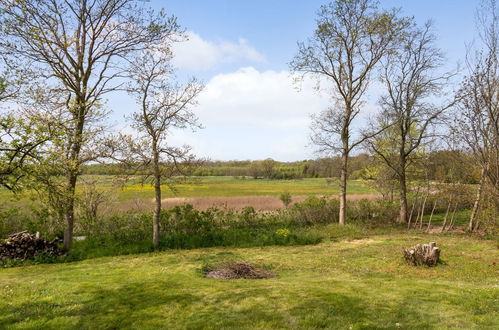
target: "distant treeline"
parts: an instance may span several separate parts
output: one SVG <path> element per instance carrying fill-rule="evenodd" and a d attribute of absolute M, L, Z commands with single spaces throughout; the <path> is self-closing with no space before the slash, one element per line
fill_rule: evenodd
<path fill-rule="evenodd" d="M 192 176 L 223 176 L 250 177 L 256 179 L 290 179 L 313 178 L 336 178 L 340 176 L 341 161 L 339 157 L 333 157 L 289 162 L 283 162 L 270 159 L 252 161 L 248 160 L 216 161 L 206 161 L 191 171 Z M 479 176 L 474 167 L 470 165 L 471 159 L 469 155 L 460 151 L 452 151 L 443 150 L 432 152 L 424 156 L 412 166 L 412 178 L 418 178 L 446 182 L 477 183 Z M 379 164 L 373 156 L 364 153 L 349 158 L 349 170 L 351 179 L 359 179 L 374 180 L 380 174 L 377 170 Z M 114 163 L 94 164 L 83 166 L 81 174 L 94 175 L 125 175 L 142 174 L 134 171 L 133 166 L 126 166 Z"/>

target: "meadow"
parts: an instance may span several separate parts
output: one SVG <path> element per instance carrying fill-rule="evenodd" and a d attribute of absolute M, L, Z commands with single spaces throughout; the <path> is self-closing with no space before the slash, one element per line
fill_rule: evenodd
<path fill-rule="evenodd" d="M 239 177 L 198 177 L 185 182 L 179 182 L 175 187 L 175 191 L 172 191 L 165 187 L 163 197 L 219 197 L 242 196 L 278 196 L 284 192 L 288 192 L 292 195 L 308 196 L 315 195 L 337 195 L 339 192 L 339 187 L 337 183 L 323 178 L 309 178 L 290 180 L 280 180 L 258 179 Z M 123 200 L 137 197 L 139 195 L 153 198 L 153 187 L 150 185 L 142 185 L 135 179 L 123 187 L 119 194 L 119 199 Z M 372 188 L 368 187 L 362 180 L 350 180 L 348 188 L 350 194 L 370 194 L 375 192 Z M 112 183 L 112 177 L 98 177 L 98 181 L 104 186 L 110 186 Z"/>
<path fill-rule="evenodd" d="M 308 178 L 292 180 L 279 180 L 257 179 L 242 177 L 193 177 L 175 182 L 174 189 L 170 189 L 168 185 L 162 185 L 162 195 L 165 207 L 183 204 L 185 201 L 205 209 L 213 205 L 220 206 L 227 201 L 237 209 L 241 209 L 245 206 L 252 206 L 258 209 L 267 210 L 272 210 L 282 207 L 282 203 L 278 198 L 282 193 L 287 192 L 293 196 L 295 201 L 301 201 L 310 196 L 337 196 L 339 192 L 339 185 L 333 180 L 322 178 Z M 135 211 L 141 212 L 151 210 L 153 206 L 154 193 L 153 186 L 147 183 L 142 183 L 140 177 L 132 177 L 124 181 L 120 176 L 110 175 L 85 175 L 80 178 L 79 192 L 83 190 L 86 184 L 93 183 L 95 189 L 103 193 L 106 201 L 103 211 L 105 215 Z M 16 196 L 4 188 L 0 188 L 0 199 L 4 207 L 28 207 L 36 203 L 37 196 L 32 190 Z M 376 191 L 365 182 L 361 180 L 350 180 L 348 187 L 350 195 L 372 197 L 376 195 Z"/>

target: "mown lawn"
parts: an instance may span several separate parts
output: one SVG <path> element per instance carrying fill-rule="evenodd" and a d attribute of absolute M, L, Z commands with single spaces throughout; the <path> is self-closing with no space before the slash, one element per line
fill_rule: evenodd
<path fill-rule="evenodd" d="M 367 328 L 440 329 L 444 328 L 499 329 L 499 283 L 497 242 L 453 234 L 427 235 L 412 232 L 407 234 L 396 233 L 372 236 L 359 240 L 328 241 L 310 246 L 249 248 L 241 249 L 216 248 L 192 250 L 179 250 L 147 254 L 100 258 L 65 264 L 40 265 L 5 269 L 0 269 L 0 328 L 63 329 L 67 328 L 94 329 L 140 328 L 144 329 L 205 328 L 209 329 L 232 328 L 287 328 L 298 329 L 321 328 L 356 329 Z M 235 280 L 229 281 L 202 278 L 200 270 L 204 264 L 230 258 L 247 261 L 268 267 L 277 274 L 278 278 L 261 280 Z M 401 258 L 402 247 L 435 240 L 442 249 L 443 263 L 434 268 L 416 268 L 406 265 Z"/>

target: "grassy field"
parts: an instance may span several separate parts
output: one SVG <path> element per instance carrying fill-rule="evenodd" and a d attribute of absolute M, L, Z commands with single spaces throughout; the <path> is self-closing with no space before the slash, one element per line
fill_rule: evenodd
<path fill-rule="evenodd" d="M 284 192 L 288 192 L 293 196 L 329 195 L 327 196 L 339 195 L 339 186 L 335 183 L 329 183 L 323 178 L 311 178 L 296 180 L 270 180 L 233 177 L 196 177 L 188 181 L 175 184 L 175 193 L 167 186 L 163 186 L 162 193 L 164 198 L 215 198 L 214 203 L 220 202 L 220 197 L 270 196 L 277 197 Z M 140 184 L 138 178 L 133 178 L 124 185 L 117 185 L 117 176 L 107 175 L 87 175 L 81 177 L 82 183 L 96 181 L 98 190 L 105 190 L 109 200 L 107 204 L 109 209 L 108 213 L 113 213 L 117 210 L 127 211 L 134 209 L 143 211 L 152 209 L 154 194 L 153 187 L 149 184 Z M 37 196 L 32 200 L 29 192 L 21 195 L 15 196 L 4 188 L 0 188 L 0 200 L 4 207 L 13 206 L 26 207 L 36 202 Z M 354 195 L 374 194 L 377 192 L 362 181 L 350 180 L 347 193 Z M 210 200 L 202 200 L 201 204 L 210 204 Z M 276 204 L 281 206 L 279 199 Z M 77 188 L 81 191 L 82 185 Z"/>
<path fill-rule="evenodd" d="M 222 196 L 226 197 L 231 196 L 277 196 L 286 191 L 293 195 L 335 195 L 339 193 L 339 186 L 334 183 L 328 184 L 325 178 L 311 178 L 296 180 L 270 180 L 258 179 L 256 180 L 248 178 L 244 179 L 235 177 L 199 177 L 193 182 L 177 184 L 175 194 L 165 186 L 164 197 L 215 197 Z M 153 197 L 153 187 L 149 185 L 143 185 L 132 182 L 123 189 L 120 193 L 120 199 L 127 199 L 135 197 L 139 194 L 145 196 Z M 376 192 L 360 181 L 350 180 L 348 190 L 350 194 L 370 194 Z"/>
<path fill-rule="evenodd" d="M 283 328 L 304 329 L 315 328 L 356 329 L 367 328 L 440 329 L 444 328 L 499 329 L 498 311 L 499 306 L 498 253 L 497 242 L 478 239 L 456 234 L 433 235 L 392 233 L 353 240 L 329 241 L 311 246 L 234 249 L 215 248 L 194 250 L 185 250 L 93 259 L 67 264 L 38 265 L 0 270 L 0 327 L 8 329 L 96 329 L 139 328 L 143 329 L 202 328 L 210 329 L 231 328 L 250 328 L 254 329 Z M 223 259 L 245 260 L 268 268 L 277 274 L 277 278 L 261 280 L 236 280 L 228 281 L 203 278 L 200 270 L 204 264 Z M 401 257 L 401 247 L 436 240 L 442 249 L 443 264 L 433 268 L 415 268 L 404 263 Z"/>
<path fill-rule="evenodd" d="M 231 196 L 277 196 L 286 191 L 293 195 L 307 196 L 314 195 L 337 195 L 339 192 L 339 186 L 335 183 L 329 183 L 323 178 L 309 178 L 297 180 L 271 180 L 230 177 L 197 177 L 185 182 L 177 184 L 174 192 L 166 186 L 163 186 L 163 197 L 217 197 L 222 196 L 226 197 Z M 90 175 L 86 175 L 81 178 L 82 182 L 96 181 L 98 187 L 116 193 L 118 200 L 127 200 L 139 197 L 149 199 L 154 197 L 153 185 L 147 184 L 142 185 L 137 178 L 129 180 L 124 186 L 116 186 L 116 177 L 110 175 L 106 176 L 98 175 L 94 176 Z M 351 194 L 372 194 L 377 192 L 360 180 L 349 180 L 348 191 Z M 0 198 L 4 200 L 10 199 L 12 194 L 4 188 L 0 188 Z"/>

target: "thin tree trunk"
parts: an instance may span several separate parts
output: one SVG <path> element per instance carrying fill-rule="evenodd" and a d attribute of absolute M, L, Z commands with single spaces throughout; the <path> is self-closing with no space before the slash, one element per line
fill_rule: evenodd
<path fill-rule="evenodd" d="M 455 214 L 457 207 L 457 203 L 456 203 L 454 208 L 453 211 L 450 222 L 448 229 L 448 230 L 452 230 L 454 223 Z"/>
<path fill-rule="evenodd" d="M 399 223 L 404 223 L 408 222 L 407 215 L 408 211 L 407 198 L 407 189 L 406 185 L 405 174 L 403 174 L 400 179 L 400 202 L 399 219 Z"/>
<path fill-rule="evenodd" d="M 472 232 L 475 228 L 475 222 L 478 212 L 480 205 L 480 200 L 481 202 L 483 188 L 485 181 L 485 167 L 483 167 L 481 172 L 480 181 L 476 195 L 475 201 L 473 207 L 468 226 L 468 231 Z"/>
<path fill-rule="evenodd" d="M 405 160 L 404 156 L 405 152 L 403 149 L 401 150 L 400 163 L 399 183 L 400 195 L 400 203 L 399 216 L 398 223 L 404 223 L 408 222 L 407 215 L 408 210 L 407 199 L 407 189 L 405 169 L 406 165 L 405 164 Z"/>
<path fill-rule="evenodd" d="M 445 228 L 447 221 L 448 216 L 451 204 L 451 202 L 449 202 L 448 205 L 444 219 L 441 231 L 442 233 L 445 229 Z"/>
<path fill-rule="evenodd" d="M 437 200 L 435 200 L 433 206 L 430 216 L 427 227 L 427 231 L 431 230 L 430 229 L 432 218 L 437 204 Z"/>
<path fill-rule="evenodd" d="M 416 229 L 418 224 L 420 213 L 420 208 L 417 208 L 417 214 L 416 219 L 414 223 L 414 228 Z"/>
<path fill-rule="evenodd" d="M 428 195 L 426 195 L 421 208 L 421 211 L 419 223 L 419 228 L 422 229 L 423 220 L 424 214 L 425 206 L 429 193 L 426 194 Z"/>
<path fill-rule="evenodd" d="M 419 197 L 419 194 L 420 188 L 418 185 L 418 187 L 415 198 L 410 214 L 408 224 L 408 229 L 410 229 L 413 216 L 414 209 L 416 208 Z M 417 218 L 416 216 L 416 224 L 417 222 L 418 216 Z"/>
<path fill-rule="evenodd" d="M 411 224 L 413 213 L 414 210 L 417 202 L 417 201 L 416 199 L 413 203 L 409 217 L 408 221 L 408 225 L 407 229 L 410 229 L 411 225 Z"/>
<path fill-rule="evenodd" d="M 153 149 L 154 157 L 153 161 L 154 171 L 154 180 L 155 202 L 155 206 L 153 216 L 153 247 L 156 248 L 159 246 L 160 238 L 160 225 L 161 203 L 161 176 L 159 160 L 159 154 L 156 147 L 155 143 L 153 141 Z"/>
<path fill-rule="evenodd" d="M 348 157 L 348 153 L 344 150 L 342 157 L 342 162 L 340 182 L 340 194 L 339 198 L 340 202 L 339 209 L 339 222 L 340 226 L 345 224 L 346 210 L 346 204 L 347 182 L 347 175 Z"/>

